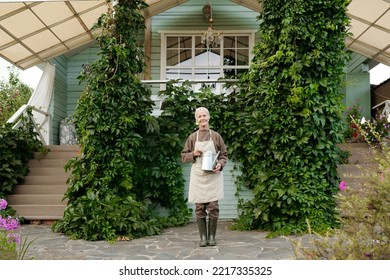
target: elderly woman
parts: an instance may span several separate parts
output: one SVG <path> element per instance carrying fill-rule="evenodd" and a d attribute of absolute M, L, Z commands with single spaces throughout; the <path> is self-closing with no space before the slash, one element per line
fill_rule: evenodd
<path fill-rule="evenodd" d="M 190 179 L 188 201 L 195 204 L 195 211 L 200 237 L 200 247 L 211 246 L 215 246 L 216 242 L 215 238 L 217 226 L 217 221 L 219 217 L 219 206 L 218 201 L 224 197 L 224 193 L 223 176 L 222 171 L 228 159 L 226 147 L 223 139 L 219 133 L 210 129 L 209 126 L 210 115 L 208 110 L 203 107 L 198 107 L 195 112 L 195 117 L 198 130 L 193 133 L 188 137 L 181 154 L 181 160 L 185 163 L 192 163 Z M 214 169 L 211 171 L 206 171 L 202 170 L 202 164 L 203 156 L 206 151 L 211 151 L 214 156 L 218 155 Z M 206 219 L 207 215 L 209 216 L 208 223 L 208 231 L 206 225 Z"/>

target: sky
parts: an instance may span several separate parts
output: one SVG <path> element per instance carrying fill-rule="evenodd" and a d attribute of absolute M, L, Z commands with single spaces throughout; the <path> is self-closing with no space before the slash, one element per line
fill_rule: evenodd
<path fill-rule="evenodd" d="M 22 81 L 34 89 L 36 88 L 42 75 L 42 71 L 36 66 L 23 71 L 19 69 L 19 74 Z M 370 83 L 373 85 L 377 85 L 390 78 L 390 67 L 382 64 L 378 64 L 377 66 L 370 70 Z M 8 81 L 9 73 L 7 67 L 12 65 L 0 57 L 0 81 Z"/>

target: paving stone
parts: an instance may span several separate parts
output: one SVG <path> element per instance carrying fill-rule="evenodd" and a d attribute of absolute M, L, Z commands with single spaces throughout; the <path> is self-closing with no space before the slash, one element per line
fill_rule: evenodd
<path fill-rule="evenodd" d="M 217 234 L 217 246 L 198 247 L 199 235 L 196 224 L 192 222 L 185 226 L 167 229 L 160 235 L 152 236 L 126 241 L 119 241 L 112 243 L 101 241 L 72 240 L 64 234 L 52 232 L 50 225 L 22 225 L 21 230 L 22 236 L 31 240 L 37 238 L 28 249 L 25 259 L 50 260 L 122 260 L 239 260 L 287 260 L 296 258 L 290 240 L 302 239 L 302 243 L 305 247 L 310 245 L 308 236 L 298 237 L 288 237 L 266 238 L 268 232 L 252 231 L 236 231 L 228 229 L 232 222 L 219 220 Z"/>

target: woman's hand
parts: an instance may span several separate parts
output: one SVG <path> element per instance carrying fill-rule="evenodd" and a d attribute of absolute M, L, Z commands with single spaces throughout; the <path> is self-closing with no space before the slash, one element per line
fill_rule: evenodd
<path fill-rule="evenodd" d="M 223 166 L 219 163 L 217 163 L 213 171 L 215 173 L 217 173 L 221 171 L 222 167 Z"/>
<path fill-rule="evenodd" d="M 202 152 L 203 151 L 198 150 L 194 150 L 193 153 L 193 157 L 196 158 L 201 156 Z"/>

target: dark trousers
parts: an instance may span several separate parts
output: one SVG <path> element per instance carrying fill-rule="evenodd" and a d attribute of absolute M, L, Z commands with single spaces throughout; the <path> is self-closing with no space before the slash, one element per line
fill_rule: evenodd
<path fill-rule="evenodd" d="M 207 214 L 209 215 L 209 219 L 216 220 L 219 218 L 219 206 L 218 201 L 212 201 L 214 202 L 204 203 L 195 203 L 195 214 L 197 219 L 199 219 L 206 218 Z"/>

